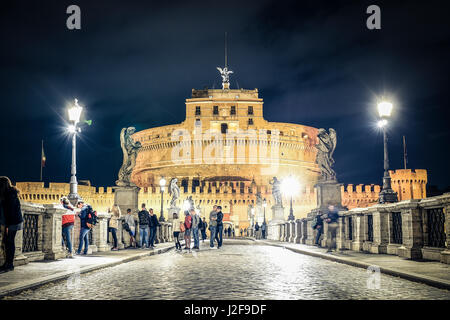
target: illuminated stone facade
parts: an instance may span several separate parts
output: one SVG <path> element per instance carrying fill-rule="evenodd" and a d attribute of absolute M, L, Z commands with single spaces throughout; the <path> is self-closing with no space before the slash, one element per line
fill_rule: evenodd
<path fill-rule="evenodd" d="M 301 188 L 292 201 L 295 218 L 304 218 L 316 205 L 316 192 L 314 188 L 319 176 L 319 170 L 315 160 L 318 129 L 298 124 L 270 122 L 263 118 L 263 101 L 258 94 L 258 90 L 230 89 L 212 89 L 198 90 L 192 89 L 192 98 L 186 99 L 186 118 L 182 123 L 147 129 L 134 134 L 132 138 L 142 144 L 131 179 L 140 189 L 138 199 L 139 203 L 146 203 L 148 208 L 152 207 L 159 216 L 161 205 L 161 196 L 159 181 L 163 176 L 167 182 L 176 177 L 182 192 L 176 206 L 182 207 L 185 199 L 191 195 L 200 211 L 200 215 L 208 217 L 213 204 L 222 205 L 225 218 L 239 228 L 248 228 L 251 208 L 256 208 L 255 220 L 261 222 L 264 218 L 264 210 L 261 204 L 257 205 L 257 192 L 267 201 L 265 216 L 267 221 L 271 220 L 273 200 L 270 182 L 275 175 L 279 180 L 292 174 L 299 181 Z M 399 200 L 426 198 L 425 188 L 427 181 L 427 170 L 397 170 L 390 172 L 392 179 L 392 188 L 399 193 Z M 16 185 L 22 192 L 22 200 L 38 203 L 55 203 L 64 195 L 69 194 L 69 183 L 51 183 L 47 189 L 42 183 L 23 182 Z M 350 208 L 371 206 L 377 202 L 380 185 L 357 185 L 355 191 L 352 184 L 341 188 L 342 205 Z M 113 188 L 96 188 L 89 185 L 79 185 L 79 194 L 99 212 L 106 211 L 114 202 Z M 170 199 L 166 186 L 164 194 L 164 214 L 167 219 Z M 285 220 L 289 214 L 289 199 L 283 198 Z"/>

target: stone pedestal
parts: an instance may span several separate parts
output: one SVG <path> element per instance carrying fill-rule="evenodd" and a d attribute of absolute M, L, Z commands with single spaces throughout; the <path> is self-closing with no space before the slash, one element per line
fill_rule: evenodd
<path fill-rule="evenodd" d="M 329 205 L 333 205 L 337 210 L 343 209 L 341 203 L 342 203 L 341 196 L 341 188 L 342 184 L 341 184 L 336 181 L 321 181 L 323 182 L 318 182 L 315 186 L 317 197 L 317 208 L 323 210 L 321 211 L 327 210 Z"/>
<path fill-rule="evenodd" d="M 62 248 L 62 215 L 67 211 L 60 206 L 55 205 L 44 205 L 45 211 L 43 214 L 43 245 L 42 250 L 44 253 L 44 258 L 48 260 L 56 260 L 65 257 L 65 253 Z"/>
<path fill-rule="evenodd" d="M 295 232 L 295 236 L 293 242 L 296 243 L 301 243 L 302 231 L 302 224 L 301 219 L 297 219 L 294 224 Z"/>
<path fill-rule="evenodd" d="M 180 213 L 181 209 L 177 207 L 170 207 L 168 210 L 168 221 L 170 221 L 170 223 L 173 219 L 173 215 L 175 212 L 178 216 L 179 219 L 180 217 Z"/>
<path fill-rule="evenodd" d="M 272 207 L 272 217 L 273 217 L 271 221 L 285 221 L 284 216 L 284 208 L 280 205 L 275 205 L 273 206 Z"/>
<path fill-rule="evenodd" d="M 119 186 L 117 187 L 113 187 L 114 191 L 114 204 L 118 205 L 121 211 L 123 216 L 127 214 L 127 209 L 131 209 L 133 214 L 139 211 L 138 206 L 138 196 L 140 188 L 131 186 Z"/>
<path fill-rule="evenodd" d="M 289 222 L 290 232 L 290 236 L 288 240 L 288 241 L 293 243 L 294 241 L 295 243 L 296 233 L 296 223 L 295 221 L 291 221 Z"/>
<path fill-rule="evenodd" d="M 97 251 L 101 252 L 110 250 L 110 248 L 107 242 L 107 234 L 108 236 L 107 224 L 108 220 L 111 216 L 110 214 L 106 213 L 98 213 L 98 222 L 96 226 L 94 227 L 93 232 L 94 240 L 94 244 L 97 248 Z"/>

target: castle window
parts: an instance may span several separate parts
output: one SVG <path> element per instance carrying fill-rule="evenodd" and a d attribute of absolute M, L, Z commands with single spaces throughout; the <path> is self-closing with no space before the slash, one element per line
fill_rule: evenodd
<path fill-rule="evenodd" d="M 201 107 L 200 106 L 196 106 L 195 115 L 201 115 Z"/>
<path fill-rule="evenodd" d="M 235 106 L 231 106 L 230 115 L 236 115 L 236 107 Z"/>
<path fill-rule="evenodd" d="M 271 135 L 271 130 L 267 130 L 267 134 L 270 135 Z"/>
<path fill-rule="evenodd" d="M 253 125 L 254 123 L 253 124 L 253 120 L 254 119 L 250 118 L 248 120 L 248 125 Z"/>
<path fill-rule="evenodd" d="M 227 123 L 222 123 L 221 126 L 221 132 L 222 134 L 226 134 L 227 133 L 228 127 Z"/>
<path fill-rule="evenodd" d="M 218 115 L 219 113 L 218 106 L 213 106 L 213 115 Z"/>
<path fill-rule="evenodd" d="M 253 106 L 248 106 L 248 115 L 253 115 L 254 114 L 253 111 Z"/>

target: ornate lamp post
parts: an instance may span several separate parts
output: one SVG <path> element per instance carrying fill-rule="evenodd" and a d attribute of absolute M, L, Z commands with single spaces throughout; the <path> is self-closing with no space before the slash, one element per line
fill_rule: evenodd
<path fill-rule="evenodd" d="M 166 182 L 166 181 L 163 176 L 159 181 L 160 185 L 161 199 L 161 212 L 159 221 L 163 222 L 165 221 L 163 213 L 163 197 L 164 189 Z"/>
<path fill-rule="evenodd" d="M 288 217 L 288 221 L 295 220 L 295 216 L 293 214 L 293 196 L 298 193 L 299 187 L 300 187 L 298 182 L 297 179 L 290 175 L 287 178 L 283 179 L 281 186 L 282 192 L 284 195 L 290 197 L 290 213 Z"/>
<path fill-rule="evenodd" d="M 71 169 L 70 188 L 70 192 L 68 196 L 69 200 L 74 206 L 78 200 L 81 199 L 77 192 L 76 164 L 76 137 L 77 133 L 81 132 L 80 128 L 77 128 L 83 108 L 78 104 L 78 100 L 76 98 L 73 105 L 68 109 L 69 119 L 71 123 L 68 129 L 69 133 L 73 134 L 72 139 L 72 158 Z"/>
<path fill-rule="evenodd" d="M 383 131 L 384 153 L 384 167 L 383 186 L 381 191 L 379 194 L 379 203 L 390 203 L 398 201 L 397 194 L 391 187 L 391 178 L 389 172 L 389 165 L 387 140 L 386 126 L 387 128 L 388 120 L 386 120 L 390 117 L 393 106 L 391 102 L 383 101 L 377 104 L 378 111 L 380 118 L 378 125 Z"/>
<path fill-rule="evenodd" d="M 264 223 L 266 223 L 266 209 L 267 205 L 266 198 L 264 198 L 263 201 L 264 215 Z"/>

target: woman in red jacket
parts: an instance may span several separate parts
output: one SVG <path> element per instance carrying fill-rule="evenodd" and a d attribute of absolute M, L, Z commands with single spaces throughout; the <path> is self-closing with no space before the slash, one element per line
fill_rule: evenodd
<path fill-rule="evenodd" d="M 74 226 L 75 217 L 74 214 L 74 209 L 71 205 L 67 197 L 63 197 L 61 200 L 61 203 L 66 210 L 67 208 L 67 212 L 62 216 L 62 247 L 66 244 L 66 248 L 68 252 L 66 257 L 71 258 L 73 258 L 72 249 L 71 233 Z"/>

